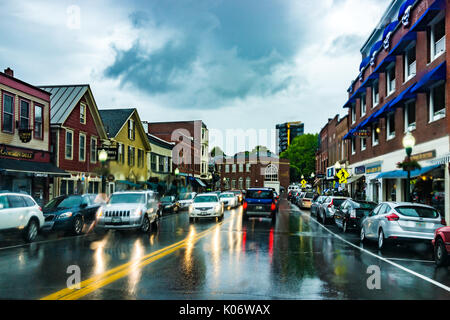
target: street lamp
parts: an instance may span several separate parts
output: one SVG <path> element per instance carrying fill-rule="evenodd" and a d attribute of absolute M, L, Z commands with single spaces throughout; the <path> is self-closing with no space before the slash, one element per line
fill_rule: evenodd
<path fill-rule="evenodd" d="M 177 167 L 174 171 L 174 173 L 177 177 L 179 175 L 179 171 L 180 172 L 178 168 Z"/>
<path fill-rule="evenodd" d="M 103 149 L 99 152 L 98 157 L 98 158 L 102 165 L 102 192 L 105 193 L 106 185 L 105 173 L 106 174 L 105 164 L 108 158 L 108 154 L 106 150 Z"/>
<path fill-rule="evenodd" d="M 415 145 L 416 140 L 410 131 L 408 131 L 405 135 L 402 141 L 404 147 L 407 155 L 406 161 L 410 163 L 410 159 L 412 152 L 412 150 Z M 407 166 L 403 168 L 405 169 L 403 170 L 407 171 L 407 188 L 406 186 L 407 192 L 406 197 L 408 202 L 411 202 L 410 182 L 411 180 L 411 167 Z"/>

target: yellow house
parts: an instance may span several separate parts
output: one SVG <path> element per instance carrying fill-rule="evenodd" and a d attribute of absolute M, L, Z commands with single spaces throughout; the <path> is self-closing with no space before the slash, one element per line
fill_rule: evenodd
<path fill-rule="evenodd" d="M 110 141 L 110 146 L 118 146 L 118 157 L 117 161 L 108 160 L 108 168 L 110 174 L 108 178 L 108 194 L 117 191 L 146 188 L 146 182 L 148 179 L 148 166 L 147 161 L 151 148 L 146 134 L 136 109 L 115 109 L 99 110 L 107 134 Z"/>

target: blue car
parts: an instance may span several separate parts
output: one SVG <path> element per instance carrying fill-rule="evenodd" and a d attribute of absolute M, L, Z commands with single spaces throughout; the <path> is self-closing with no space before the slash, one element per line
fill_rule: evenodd
<path fill-rule="evenodd" d="M 63 231 L 75 235 L 81 235 L 85 223 L 90 223 L 94 221 L 96 217 L 96 213 L 98 209 L 104 202 L 100 197 L 94 194 L 85 194 L 83 195 L 65 195 L 52 199 L 48 204 L 43 207 L 43 212 L 45 219 L 45 223 L 41 230 L 45 232 L 58 231 Z"/>
<path fill-rule="evenodd" d="M 268 217 L 272 219 L 272 222 L 275 222 L 278 210 L 277 200 L 273 190 L 269 188 L 251 188 L 246 191 L 246 193 L 243 205 L 243 219 L 246 220 L 250 217 Z"/>

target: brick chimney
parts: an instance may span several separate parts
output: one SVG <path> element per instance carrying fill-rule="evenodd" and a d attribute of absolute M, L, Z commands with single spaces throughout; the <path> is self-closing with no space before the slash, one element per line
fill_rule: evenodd
<path fill-rule="evenodd" d="M 9 76 L 14 77 L 14 71 L 10 68 L 8 66 L 8 68 L 4 70 L 4 73 Z"/>

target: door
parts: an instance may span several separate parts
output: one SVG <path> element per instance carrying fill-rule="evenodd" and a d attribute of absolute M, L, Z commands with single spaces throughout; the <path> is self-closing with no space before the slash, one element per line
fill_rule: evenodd
<path fill-rule="evenodd" d="M 367 238 L 375 238 L 378 237 L 374 235 L 374 225 L 380 211 L 381 210 L 385 210 L 383 209 L 385 205 L 386 204 L 380 204 L 373 210 L 363 223 L 364 224 L 364 228 L 366 235 Z"/>
<path fill-rule="evenodd" d="M 9 228 L 25 227 L 28 222 L 28 214 L 27 210 L 26 205 L 22 197 L 15 195 L 6 195 L 9 203 L 10 209 L 7 209 L 8 213 L 6 217 L 7 221 L 6 222 L 6 227 Z"/>

